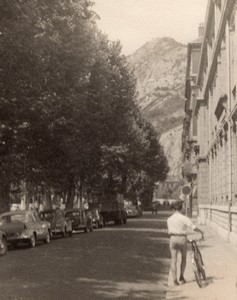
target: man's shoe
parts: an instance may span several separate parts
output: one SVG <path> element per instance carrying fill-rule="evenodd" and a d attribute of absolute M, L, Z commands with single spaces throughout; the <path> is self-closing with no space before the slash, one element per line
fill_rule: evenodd
<path fill-rule="evenodd" d="M 179 281 L 181 284 L 185 284 L 186 282 L 187 281 L 183 278 L 185 277 L 180 277 Z"/>
<path fill-rule="evenodd" d="M 180 285 L 179 284 L 179 283 L 176 279 L 174 282 L 175 287 L 176 286 Z"/>

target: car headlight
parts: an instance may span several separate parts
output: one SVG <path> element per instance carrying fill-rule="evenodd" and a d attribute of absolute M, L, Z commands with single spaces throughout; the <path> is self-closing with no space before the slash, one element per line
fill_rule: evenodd
<path fill-rule="evenodd" d="M 29 237 L 29 235 L 26 229 L 19 235 L 19 237 L 24 239 Z"/>

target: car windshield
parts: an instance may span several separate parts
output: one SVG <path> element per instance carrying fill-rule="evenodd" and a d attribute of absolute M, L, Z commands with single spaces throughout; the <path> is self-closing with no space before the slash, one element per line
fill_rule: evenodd
<path fill-rule="evenodd" d="M 91 211 L 93 216 L 98 216 L 99 214 L 98 210 L 93 210 Z"/>
<path fill-rule="evenodd" d="M 0 224 L 4 224 L 12 222 L 26 222 L 28 220 L 27 215 L 28 214 L 15 214 L 13 215 L 8 215 L 2 216 L 0 220 Z"/>
<path fill-rule="evenodd" d="M 65 216 L 68 217 L 76 217 L 80 216 L 80 212 L 78 211 L 68 211 L 70 212 L 66 212 Z"/>
<path fill-rule="evenodd" d="M 46 221 L 52 220 L 53 216 L 54 216 L 53 212 L 44 212 L 46 213 L 41 213 L 40 215 L 43 220 L 48 220 Z"/>

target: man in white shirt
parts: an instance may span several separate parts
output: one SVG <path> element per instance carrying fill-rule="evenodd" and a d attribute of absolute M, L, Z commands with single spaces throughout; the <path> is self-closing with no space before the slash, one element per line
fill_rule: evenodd
<path fill-rule="evenodd" d="M 201 233 L 203 238 L 204 232 L 195 226 L 189 218 L 185 216 L 181 213 L 183 201 L 178 201 L 174 203 L 173 202 L 172 207 L 174 212 L 172 216 L 170 216 L 167 220 L 168 232 L 170 236 L 170 241 L 171 263 L 171 270 L 174 282 L 174 285 L 179 285 L 179 283 L 184 283 L 186 282 L 184 278 L 184 272 L 186 267 L 187 245 L 187 229 L 190 228 L 196 231 Z M 177 257 L 179 250 L 181 253 L 181 259 L 180 274 L 179 281 L 178 283 L 177 276 Z"/>

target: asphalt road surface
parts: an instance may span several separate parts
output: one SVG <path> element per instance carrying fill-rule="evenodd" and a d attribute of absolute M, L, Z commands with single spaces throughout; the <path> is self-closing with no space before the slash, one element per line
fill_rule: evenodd
<path fill-rule="evenodd" d="M 17 250 L 11 250 L 4 256 L 0 258 L 0 299 L 13 300 L 17 299 L 64 300 L 70 299 L 87 300 L 108 300 L 117 299 L 130 300 L 137 299 L 142 300 L 165 299 L 169 266 L 169 258 L 168 237 L 165 222 L 170 213 L 162 211 L 155 215 L 146 212 L 142 217 L 128 220 L 127 224 L 119 226 L 110 225 L 90 233 L 77 233 L 70 237 L 53 239 L 49 245 L 38 243 L 36 247 L 31 249 L 21 244 Z"/>

